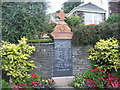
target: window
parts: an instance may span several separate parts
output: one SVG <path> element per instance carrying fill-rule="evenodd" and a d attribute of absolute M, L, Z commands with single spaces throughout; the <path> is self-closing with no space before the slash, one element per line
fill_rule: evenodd
<path fill-rule="evenodd" d="M 98 24 L 103 21 L 103 17 L 102 14 L 92 13 L 85 13 L 84 15 L 85 19 L 84 20 L 86 21 L 84 21 L 86 25 L 93 24 Z"/>

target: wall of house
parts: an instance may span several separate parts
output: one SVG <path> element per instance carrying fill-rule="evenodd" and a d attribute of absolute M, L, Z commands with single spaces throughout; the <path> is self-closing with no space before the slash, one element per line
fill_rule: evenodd
<path fill-rule="evenodd" d="M 118 2 L 111 2 L 109 3 L 110 15 L 112 15 L 114 13 L 120 13 L 120 1 Z"/>
<path fill-rule="evenodd" d="M 36 65 L 38 67 L 31 72 L 29 73 L 36 73 L 43 76 L 47 76 L 51 77 L 52 75 L 53 62 L 54 58 L 54 44 L 52 43 L 41 44 L 39 43 L 32 43 L 29 45 L 34 45 L 36 47 L 36 51 L 34 52 L 30 58 L 30 60 L 34 60 L 34 62 Z M 82 46 L 76 47 L 72 47 L 72 51 L 73 67 L 73 75 L 77 74 L 78 73 L 84 73 L 87 68 L 88 70 L 92 68 L 91 67 L 89 60 L 87 59 L 88 55 L 89 57 L 88 50 L 91 46 L 89 45 L 87 46 Z"/>

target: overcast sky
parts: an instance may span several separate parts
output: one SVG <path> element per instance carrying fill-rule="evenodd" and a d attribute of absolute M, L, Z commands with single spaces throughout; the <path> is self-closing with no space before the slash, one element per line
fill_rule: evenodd
<path fill-rule="evenodd" d="M 52 13 L 61 9 L 63 3 L 69 0 L 49 0 L 50 3 L 49 4 L 50 8 L 48 9 L 48 13 Z"/>

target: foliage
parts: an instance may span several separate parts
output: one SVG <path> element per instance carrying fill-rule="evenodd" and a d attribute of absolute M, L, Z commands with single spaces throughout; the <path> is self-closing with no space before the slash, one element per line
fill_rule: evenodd
<path fill-rule="evenodd" d="M 12 85 L 4 80 L 1 80 L 2 84 L 2 88 L 12 88 Z"/>
<path fill-rule="evenodd" d="M 47 3 L 45 2 L 2 2 L 2 39 L 5 41 L 14 42 L 16 43 L 20 38 L 24 36 L 28 38 L 29 39 L 34 39 L 39 37 L 40 32 L 43 32 L 45 29 L 45 15 L 47 7 Z"/>
<path fill-rule="evenodd" d="M 65 21 L 69 26 L 71 28 L 78 26 L 83 25 L 82 21 L 82 17 L 78 16 L 70 16 L 72 17 L 67 17 L 65 20 Z"/>
<path fill-rule="evenodd" d="M 115 76 L 109 73 L 104 71 L 97 68 L 94 69 L 89 71 L 87 71 L 83 74 L 82 75 L 78 74 L 73 82 L 72 86 L 78 88 L 120 88 L 120 78 L 119 77 L 115 77 Z"/>
<path fill-rule="evenodd" d="M 79 74 L 78 73 L 75 77 L 75 81 L 74 79 L 73 81 L 70 85 L 70 86 L 80 88 L 84 88 L 84 82 L 85 80 L 83 75 Z"/>
<path fill-rule="evenodd" d="M 69 13 L 72 9 L 76 7 L 82 3 L 83 3 L 82 0 L 77 0 L 77 2 L 74 2 L 70 0 L 66 1 L 68 2 L 63 3 L 63 5 L 62 10 L 63 8 L 65 13 Z"/>
<path fill-rule="evenodd" d="M 116 23 L 120 23 L 120 14 L 112 14 L 112 15 L 108 17 L 108 18 L 105 22 L 112 24 L 118 22 Z"/>
<path fill-rule="evenodd" d="M 73 36 L 72 43 L 74 46 L 85 45 L 91 44 L 94 45 L 97 41 L 101 39 L 105 39 L 113 37 L 117 39 L 119 42 L 120 40 L 120 23 L 115 23 L 111 24 L 107 23 L 103 23 L 99 25 L 85 25 L 79 26 L 72 28 L 72 30 L 74 34 Z"/>
<path fill-rule="evenodd" d="M 119 49 L 118 41 L 114 38 L 109 38 L 111 39 L 103 40 L 101 39 L 100 41 L 99 39 L 99 43 L 98 41 L 94 47 L 89 49 L 90 55 L 88 59 L 90 59 L 95 67 L 96 65 L 97 67 L 106 71 L 112 71 L 114 69 L 116 72 L 119 67 L 120 69 L 120 66 L 118 64 L 120 61 L 120 56 L 119 58 L 120 54 L 118 49 Z"/>
<path fill-rule="evenodd" d="M 51 87 L 55 84 L 54 80 L 53 80 L 50 78 L 41 78 L 43 77 L 36 75 L 38 74 L 31 74 L 31 77 L 27 78 L 26 78 L 18 83 L 13 83 L 16 81 L 14 79 L 10 81 L 13 81 L 11 82 L 14 88 L 53 88 Z"/>
<path fill-rule="evenodd" d="M 51 39 L 35 39 L 33 40 L 29 40 L 26 42 L 33 43 L 46 43 L 54 41 Z"/>
<path fill-rule="evenodd" d="M 105 72 L 102 70 L 98 70 L 100 69 L 96 68 L 90 71 L 85 72 L 84 75 L 85 79 L 85 83 L 89 84 L 88 85 L 88 87 L 92 87 L 105 88 L 105 85 L 106 83 L 104 79 L 105 75 Z"/>
<path fill-rule="evenodd" d="M 45 27 L 45 28 L 44 32 L 47 33 L 51 33 L 56 25 L 56 23 L 47 24 L 46 22 Z"/>
<path fill-rule="evenodd" d="M 0 50 L 2 51 L 1 56 L 2 54 L 2 69 L 8 73 L 6 74 L 12 78 L 15 78 L 17 83 L 20 80 L 30 76 L 28 73 L 30 71 L 34 69 L 35 68 L 37 67 L 33 64 L 33 61 L 29 61 L 28 58 L 30 57 L 30 53 L 31 55 L 34 50 L 35 52 L 35 48 L 34 46 L 30 46 L 26 44 L 26 40 L 28 40 L 24 37 L 23 39 L 22 37 L 20 41 L 19 39 L 19 43 L 18 45 L 12 44 L 8 42 L 3 41 L 3 44 Z"/>
<path fill-rule="evenodd" d="M 107 83 L 107 87 L 110 88 L 120 88 L 120 78 L 119 77 L 115 77 L 115 76 L 107 72 L 107 74 L 105 78 L 106 78 Z"/>

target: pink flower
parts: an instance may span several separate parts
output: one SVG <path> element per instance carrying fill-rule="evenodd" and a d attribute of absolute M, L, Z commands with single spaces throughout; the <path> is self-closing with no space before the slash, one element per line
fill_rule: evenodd
<path fill-rule="evenodd" d="M 38 79 L 38 81 L 41 81 L 41 79 Z"/>
<path fill-rule="evenodd" d="M 11 86 L 14 88 L 22 88 L 16 85 Z"/>
<path fill-rule="evenodd" d="M 14 81 L 10 80 L 8 81 L 11 83 Z"/>
<path fill-rule="evenodd" d="M 30 82 L 34 84 L 36 82 L 32 81 Z"/>
<path fill-rule="evenodd" d="M 37 84 L 34 84 L 34 86 L 37 86 Z"/>

